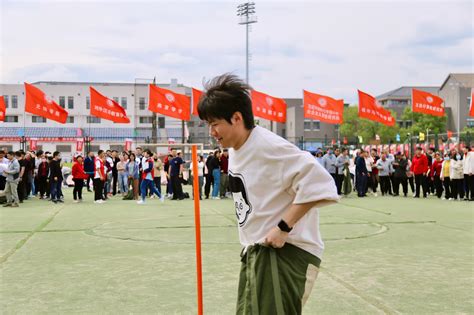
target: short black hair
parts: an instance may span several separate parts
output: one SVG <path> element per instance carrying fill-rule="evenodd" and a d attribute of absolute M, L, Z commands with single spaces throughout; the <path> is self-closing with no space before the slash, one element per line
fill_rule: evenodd
<path fill-rule="evenodd" d="M 227 73 L 210 80 L 205 85 L 205 91 L 199 101 L 198 108 L 199 116 L 201 120 L 210 121 L 214 119 L 225 119 L 228 123 L 232 124 L 231 119 L 235 112 L 241 112 L 244 122 L 245 128 L 249 130 L 253 129 L 255 125 L 250 94 L 251 87 L 235 75 Z"/>
<path fill-rule="evenodd" d="M 100 155 L 105 151 L 102 150 L 98 150 L 98 155 Z"/>
<path fill-rule="evenodd" d="M 59 155 L 61 153 L 59 151 L 55 151 L 53 154 L 53 158 Z"/>
<path fill-rule="evenodd" d="M 418 150 L 422 151 L 422 148 L 418 146 L 417 148 L 416 146 L 416 150 Z"/>
<path fill-rule="evenodd" d="M 5 154 L 9 155 L 13 155 L 12 156 L 16 154 L 12 151 L 9 151 Z"/>

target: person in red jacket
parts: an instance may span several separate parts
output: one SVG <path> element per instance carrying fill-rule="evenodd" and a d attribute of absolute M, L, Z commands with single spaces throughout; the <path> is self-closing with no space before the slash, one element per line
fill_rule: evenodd
<path fill-rule="evenodd" d="M 439 152 L 434 153 L 434 157 L 430 171 L 431 182 L 434 184 L 436 190 L 436 194 L 438 198 L 441 198 L 443 190 L 442 183 L 440 178 L 443 160 Z"/>
<path fill-rule="evenodd" d="M 76 162 L 73 164 L 72 169 L 72 173 L 74 184 L 73 195 L 74 203 L 82 202 L 82 190 L 84 185 L 84 181 L 88 176 L 84 171 L 83 161 L 83 157 L 81 156 L 77 156 L 76 158 Z"/>
<path fill-rule="evenodd" d="M 426 155 L 422 154 L 422 150 L 421 147 L 417 147 L 415 156 L 413 157 L 412 162 L 411 171 L 413 172 L 415 179 L 415 186 L 416 186 L 414 198 L 419 198 L 420 194 L 420 186 L 422 186 L 423 192 L 423 197 L 426 198 L 427 196 L 427 192 L 426 177 L 429 173 L 428 160 Z"/>

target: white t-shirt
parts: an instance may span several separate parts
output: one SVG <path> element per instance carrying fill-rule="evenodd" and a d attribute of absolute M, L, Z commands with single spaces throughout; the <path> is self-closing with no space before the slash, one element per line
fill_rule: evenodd
<path fill-rule="evenodd" d="M 204 176 L 203 172 L 204 172 L 205 163 L 203 162 L 198 162 L 198 177 L 200 176 Z M 193 170 L 193 164 L 191 161 L 190 166 L 190 172 L 194 171 Z"/>
<path fill-rule="evenodd" d="M 95 179 L 97 178 L 101 178 L 100 170 L 99 172 L 102 162 L 99 158 L 96 158 L 95 161 L 95 173 L 94 177 Z"/>
<path fill-rule="evenodd" d="M 287 242 L 303 249 L 321 258 L 324 248 L 319 228 L 319 213 L 317 207 L 323 206 L 334 203 L 339 199 L 334 181 L 330 174 L 307 152 L 302 151 L 292 144 L 266 129 L 257 126 L 252 131 L 248 139 L 239 150 L 230 149 L 229 168 L 229 185 L 233 196 L 239 227 L 239 235 L 241 244 L 246 247 L 258 243 L 262 243 L 268 232 L 279 223 L 284 212 L 288 210 L 292 204 L 299 204 L 317 201 L 317 205 L 306 213 L 297 223 L 289 235 Z"/>

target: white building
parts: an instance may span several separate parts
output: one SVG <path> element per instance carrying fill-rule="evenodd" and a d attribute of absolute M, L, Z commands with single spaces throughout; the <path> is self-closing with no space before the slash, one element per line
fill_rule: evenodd
<path fill-rule="evenodd" d="M 21 146 L 20 140 L 23 135 L 27 138 L 26 147 L 30 146 L 28 139 L 37 139 L 37 149 L 52 151 L 57 150 L 66 153 L 75 153 L 77 139 L 92 137 L 91 150 L 115 148 L 121 151 L 127 138 L 133 138 L 135 143 L 142 143 L 151 139 L 152 133 L 152 114 L 148 109 L 148 85 L 150 81 L 141 80 L 136 83 L 61 82 L 43 81 L 32 83 L 68 111 L 69 115 L 65 125 L 24 112 L 25 98 L 24 84 L 0 84 L 0 95 L 4 95 L 6 106 L 6 113 L 5 122 L 0 123 L 0 146 L 17 151 Z M 107 97 L 112 98 L 124 107 L 131 122 L 127 124 L 118 124 L 111 121 L 90 116 L 90 85 Z M 157 114 L 157 141 L 162 143 L 173 142 L 181 142 L 183 134 L 182 122 L 176 119 Z M 199 118 L 193 116 L 189 126 L 189 137 L 208 139 L 208 132 L 206 126 L 199 122 Z M 156 84 L 159 86 L 181 94 L 191 95 L 191 88 L 178 83 L 176 79 L 172 79 L 170 84 Z"/>

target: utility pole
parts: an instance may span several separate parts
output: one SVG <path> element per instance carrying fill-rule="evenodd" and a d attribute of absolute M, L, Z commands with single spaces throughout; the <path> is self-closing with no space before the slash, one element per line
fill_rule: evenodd
<path fill-rule="evenodd" d="M 238 5 L 237 10 L 237 14 L 240 18 L 239 25 L 246 25 L 246 83 L 249 84 L 249 56 L 250 58 L 249 49 L 249 32 L 250 30 L 249 25 L 257 22 L 257 17 L 253 14 L 255 14 L 255 2 L 247 2 L 242 4 Z"/>
<path fill-rule="evenodd" d="M 156 143 L 158 142 L 157 137 L 157 116 L 156 112 L 152 111 L 152 134 L 151 141 L 152 143 Z M 153 85 L 156 85 L 156 75 L 153 80 Z"/>

